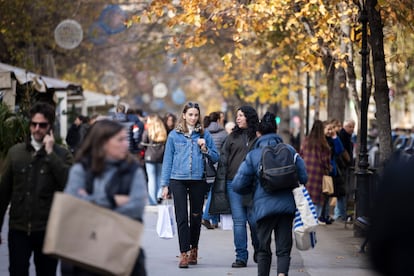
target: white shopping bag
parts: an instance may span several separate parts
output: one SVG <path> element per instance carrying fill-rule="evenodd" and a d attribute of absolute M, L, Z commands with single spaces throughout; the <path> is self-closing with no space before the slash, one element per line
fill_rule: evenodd
<path fill-rule="evenodd" d="M 171 200 L 165 200 L 162 204 L 158 206 L 158 216 L 156 228 L 157 233 L 160 238 L 170 239 L 173 238 L 176 232 L 175 227 L 175 222 L 174 207 Z"/>
<path fill-rule="evenodd" d="M 224 215 L 220 215 L 221 228 L 224 230 L 232 230 L 233 228 L 233 224 L 232 215 L 230 214 L 226 214 Z"/>
<path fill-rule="evenodd" d="M 296 206 L 296 210 L 294 222 L 294 227 L 293 227 L 295 231 L 306 232 L 310 232 L 315 230 L 318 223 L 318 218 L 316 213 L 316 209 L 313 203 L 307 190 L 302 183 L 298 188 L 293 189 L 293 193 Z"/>
<path fill-rule="evenodd" d="M 301 184 L 298 188 L 293 189 L 294 198 L 297 209 L 296 210 L 293 228 L 296 247 L 299 250 L 307 250 L 315 247 L 317 241 L 316 236 L 316 226 L 318 225 L 318 221 L 315 207 L 305 186 Z"/>
<path fill-rule="evenodd" d="M 301 251 L 307 250 L 311 248 L 314 248 L 317 242 L 316 236 L 316 232 L 315 231 L 305 232 L 298 230 L 299 231 L 294 231 L 294 236 L 296 247 L 299 250 L 303 250 Z"/>

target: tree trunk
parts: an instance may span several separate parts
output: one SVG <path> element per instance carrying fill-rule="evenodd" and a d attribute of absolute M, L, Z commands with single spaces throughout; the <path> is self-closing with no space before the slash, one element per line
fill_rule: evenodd
<path fill-rule="evenodd" d="M 356 86 L 356 75 L 354 65 L 353 56 L 353 52 L 352 50 L 352 55 L 350 55 L 350 59 L 347 60 L 347 68 L 346 72 L 348 84 L 348 89 L 349 89 L 352 96 L 352 99 L 354 103 L 356 113 L 358 118 L 360 118 L 360 101 L 358 93 Z"/>
<path fill-rule="evenodd" d="M 320 104 L 321 98 L 320 94 L 321 89 L 320 88 L 321 72 L 319 69 L 315 74 L 314 82 L 315 84 L 314 105 L 314 120 L 319 120 L 320 118 Z M 310 123 L 310 125 L 313 125 L 313 123 Z M 310 128 L 311 130 L 311 127 Z"/>
<path fill-rule="evenodd" d="M 281 137 L 283 139 L 284 143 L 289 143 L 290 141 L 290 109 L 287 105 L 286 107 L 281 107 L 280 109 L 280 113 L 281 121 L 278 127 L 278 133 Z"/>
<path fill-rule="evenodd" d="M 343 67 L 338 68 L 334 69 L 334 81 L 332 89 L 328 95 L 328 119 L 337 119 L 342 123 L 344 119 L 345 109 L 345 103 L 347 103 L 347 95 L 348 91 L 346 85 L 346 78 L 345 71 Z"/>
<path fill-rule="evenodd" d="M 335 82 L 335 70 L 334 61 L 331 55 L 325 55 L 323 58 L 323 62 L 325 69 L 326 78 L 327 92 L 327 99 L 328 97 L 327 104 L 327 112 L 328 120 L 330 117 L 330 106 L 332 106 L 332 102 L 331 97 L 334 97 L 333 94 Z"/>
<path fill-rule="evenodd" d="M 369 41 L 371 46 L 374 75 L 374 80 L 375 86 L 374 97 L 376 105 L 376 116 L 379 134 L 379 145 L 380 156 L 379 160 L 381 165 L 392 153 L 391 126 L 390 120 L 389 91 L 387 80 L 385 57 L 384 53 L 383 28 L 380 11 L 376 10 L 377 0 L 367 0 L 366 4 L 367 4 L 368 19 L 370 31 Z"/>
<path fill-rule="evenodd" d="M 305 111 L 305 104 L 304 100 L 303 91 L 298 91 L 298 95 L 299 109 L 300 118 L 302 118 L 301 122 L 299 126 L 299 137 L 302 139 L 306 135 L 309 133 L 305 133 L 305 127 L 307 127 L 306 124 L 309 120 Z M 301 82 L 301 79 L 303 82 L 303 74 L 300 74 L 300 72 L 298 72 L 298 82 Z M 305 73 L 305 79 L 308 80 L 306 79 L 310 76 L 308 75 L 307 74 L 308 77 L 307 78 Z M 306 106 L 309 104 L 307 101 Z"/>

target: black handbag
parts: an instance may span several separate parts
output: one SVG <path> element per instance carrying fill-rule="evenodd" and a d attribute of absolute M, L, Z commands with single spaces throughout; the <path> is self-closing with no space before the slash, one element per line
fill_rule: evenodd
<path fill-rule="evenodd" d="M 211 178 L 216 176 L 217 175 L 217 171 L 215 166 L 214 165 L 213 161 L 210 159 L 208 155 L 204 155 L 204 177 L 207 178 Z M 200 138 L 204 138 L 204 134 L 200 134 Z"/>
<path fill-rule="evenodd" d="M 205 177 L 209 178 L 214 177 L 216 177 L 217 173 L 217 171 L 213 163 L 210 159 L 211 158 L 207 157 L 208 156 L 204 157 L 204 171 Z"/>
<path fill-rule="evenodd" d="M 220 214 L 231 214 L 230 202 L 229 201 L 226 189 L 226 179 L 220 179 L 216 177 L 216 178 L 213 184 L 211 192 L 211 200 L 210 207 L 208 211 L 209 215 Z"/>

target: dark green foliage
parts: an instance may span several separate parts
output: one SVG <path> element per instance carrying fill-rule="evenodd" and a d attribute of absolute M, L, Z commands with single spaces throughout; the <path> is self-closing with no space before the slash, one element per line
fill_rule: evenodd
<path fill-rule="evenodd" d="M 20 113 L 14 113 L 9 109 L 7 105 L 0 103 L 0 159 L 3 159 L 7 153 L 10 147 L 19 142 L 22 142 L 27 137 L 29 129 L 28 124 L 28 120 Z"/>

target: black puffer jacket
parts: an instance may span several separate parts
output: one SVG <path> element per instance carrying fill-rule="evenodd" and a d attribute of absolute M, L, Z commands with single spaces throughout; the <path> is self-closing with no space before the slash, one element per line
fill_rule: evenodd
<path fill-rule="evenodd" d="M 10 202 L 10 211 L 9 228 L 12 229 L 25 231 L 29 233 L 32 231 L 40 231 L 45 230 L 54 193 L 57 191 L 63 191 L 66 184 L 69 169 L 73 161 L 73 157 L 69 151 L 61 146 L 55 145 L 52 153 L 48 156 L 42 147 L 37 153 L 29 143 L 18 143 L 9 150 L 1 171 L 0 192 L 0 229 L 3 224 L 4 216 Z"/>

